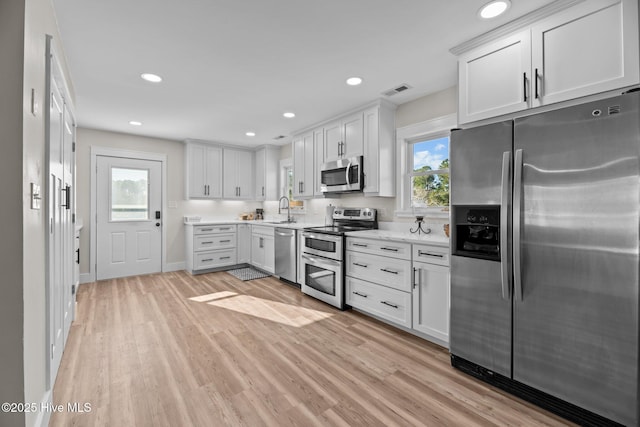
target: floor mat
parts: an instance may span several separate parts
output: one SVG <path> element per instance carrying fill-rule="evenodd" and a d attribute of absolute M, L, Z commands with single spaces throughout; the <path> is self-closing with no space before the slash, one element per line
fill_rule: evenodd
<path fill-rule="evenodd" d="M 271 275 L 250 267 L 245 268 L 235 269 L 231 270 L 227 270 L 226 272 L 243 281 L 247 281 L 267 277 Z"/>

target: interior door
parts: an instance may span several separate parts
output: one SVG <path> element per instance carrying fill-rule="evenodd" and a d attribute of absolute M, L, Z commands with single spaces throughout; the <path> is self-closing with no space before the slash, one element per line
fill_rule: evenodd
<path fill-rule="evenodd" d="M 62 195 L 64 196 L 63 204 L 65 208 L 61 210 L 62 217 L 64 258 L 63 277 L 63 317 L 64 341 L 66 342 L 69 333 L 70 327 L 75 315 L 75 287 L 74 274 L 75 254 L 74 247 L 75 233 L 73 215 L 75 211 L 74 162 L 74 145 L 75 128 L 72 116 L 66 103 L 64 107 L 62 135 L 63 181 Z"/>
<path fill-rule="evenodd" d="M 515 153 L 515 177 L 521 169 L 522 183 L 514 182 L 514 332 L 513 379 L 626 425 L 638 425 L 638 311 L 640 194 L 639 121 L 640 92 L 626 95 L 516 120 L 514 145 Z M 521 287 L 516 280 L 521 276 Z"/>
<path fill-rule="evenodd" d="M 161 272 L 162 220 L 162 198 L 161 162 L 157 161 L 104 156 L 97 156 L 97 185 L 96 189 L 97 199 L 97 280 Z"/>
<path fill-rule="evenodd" d="M 48 363 L 49 373 L 49 387 L 53 386 L 60 363 L 64 345 L 64 302 L 65 268 L 64 203 L 64 197 L 66 192 L 63 162 L 63 100 L 58 86 L 55 79 L 51 78 L 51 87 L 49 107 L 49 145 L 48 210 L 49 229 L 47 250 L 48 270 L 48 291 L 49 347 L 50 351 Z M 67 284 L 71 287 L 71 281 Z"/>

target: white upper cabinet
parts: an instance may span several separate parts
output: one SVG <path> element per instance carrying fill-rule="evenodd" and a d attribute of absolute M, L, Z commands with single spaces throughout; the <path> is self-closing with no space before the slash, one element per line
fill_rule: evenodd
<path fill-rule="evenodd" d="M 459 124 L 467 123 L 533 108 L 632 86 L 640 82 L 640 59 L 638 27 L 638 2 L 634 0 L 589 0 L 544 17 L 515 33 L 473 48 L 459 55 Z"/>
<path fill-rule="evenodd" d="M 531 54 L 530 31 L 526 30 L 506 38 L 467 52 L 459 58 L 459 122 L 464 123 L 519 111 L 528 108 L 528 87 L 531 65 Z"/>
<path fill-rule="evenodd" d="M 313 163 L 314 171 L 314 196 L 318 197 L 322 197 L 323 193 L 321 189 L 321 168 L 324 161 L 324 129 L 320 128 L 313 131 L 314 148 L 315 154 L 315 159 Z"/>
<path fill-rule="evenodd" d="M 254 199 L 258 201 L 273 200 L 278 200 L 278 180 L 279 158 L 279 147 L 273 146 L 265 146 L 258 149 L 255 153 L 255 195 Z"/>
<path fill-rule="evenodd" d="M 219 147 L 187 142 L 185 146 L 186 172 L 186 186 L 187 198 L 198 198 L 207 199 L 220 198 L 222 195 L 222 149 Z"/>
<path fill-rule="evenodd" d="M 341 158 L 345 158 L 363 155 L 364 134 L 363 121 L 363 114 L 361 112 L 344 117 L 340 120 L 324 126 L 324 162 L 337 160 Z"/>
<path fill-rule="evenodd" d="M 363 156 L 364 187 L 363 191 L 365 196 L 394 197 L 396 193 L 395 160 L 396 149 L 395 144 L 395 109 L 386 104 L 382 104 L 365 110 L 363 114 L 364 132 L 364 151 Z"/>
<path fill-rule="evenodd" d="M 547 19 L 531 28 L 532 44 L 533 78 L 532 105 L 536 106 L 549 104 L 628 86 L 639 83 L 638 32 L 638 1 L 607 0 L 605 1 L 587 1 Z"/>
<path fill-rule="evenodd" d="M 223 151 L 224 175 L 223 197 L 226 199 L 254 199 L 253 186 L 254 177 L 253 172 L 253 152 L 249 151 L 224 148 Z"/>
<path fill-rule="evenodd" d="M 312 131 L 293 138 L 294 179 L 293 186 L 293 195 L 295 199 L 311 198 L 314 194 L 314 176 L 315 172 L 314 165 L 314 134 Z"/>

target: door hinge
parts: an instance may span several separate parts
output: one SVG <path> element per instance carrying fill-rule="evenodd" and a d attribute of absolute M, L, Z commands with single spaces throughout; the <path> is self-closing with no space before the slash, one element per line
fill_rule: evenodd
<path fill-rule="evenodd" d="M 75 285 L 76 284 L 72 285 L 71 290 L 72 288 L 72 295 L 75 295 L 76 290 Z"/>
<path fill-rule="evenodd" d="M 76 221 L 76 214 L 74 214 L 76 213 L 72 214 L 72 223 L 75 223 Z"/>
<path fill-rule="evenodd" d="M 76 152 L 76 144 L 74 141 L 72 144 L 72 152 Z"/>

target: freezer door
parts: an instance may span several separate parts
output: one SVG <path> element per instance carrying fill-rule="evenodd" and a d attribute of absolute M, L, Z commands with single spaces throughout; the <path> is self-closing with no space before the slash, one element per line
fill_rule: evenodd
<path fill-rule="evenodd" d="M 640 167 L 639 92 L 516 120 L 514 146 L 516 160 L 513 204 L 514 324 L 513 374 L 514 379 L 625 425 L 638 425 L 638 322 Z"/>
<path fill-rule="evenodd" d="M 499 205 L 501 198 L 502 169 L 503 153 L 512 151 L 512 143 L 513 121 L 507 121 L 469 129 L 452 131 L 451 135 L 450 154 L 451 161 L 450 172 L 450 189 L 451 205 Z"/>
<path fill-rule="evenodd" d="M 450 325 L 450 352 L 455 355 L 507 377 L 511 377 L 511 314 L 512 306 L 511 299 L 502 299 L 500 263 L 492 261 L 456 256 L 451 256 L 451 290 Z"/>

